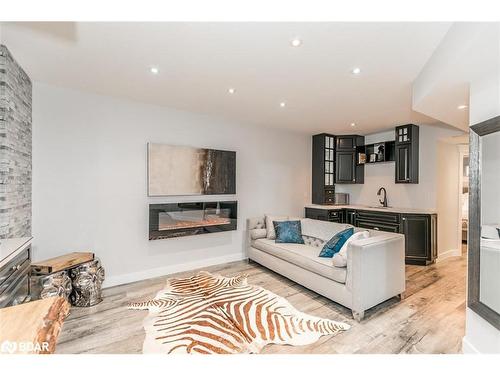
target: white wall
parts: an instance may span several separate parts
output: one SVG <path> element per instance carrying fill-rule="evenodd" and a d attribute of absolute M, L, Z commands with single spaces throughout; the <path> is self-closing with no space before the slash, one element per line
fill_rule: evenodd
<path fill-rule="evenodd" d="M 398 184 L 394 183 L 395 175 L 395 162 L 365 165 L 365 184 L 336 185 L 336 192 L 346 192 L 350 194 L 350 200 L 351 204 L 374 205 L 378 204 L 377 190 L 381 187 L 386 187 L 389 206 L 408 208 L 418 208 L 437 209 L 437 196 L 436 181 L 438 176 L 437 161 L 437 148 L 438 140 L 462 134 L 463 132 L 448 127 L 435 125 L 419 125 L 419 184 Z M 394 131 L 389 131 L 365 136 L 365 145 L 382 141 L 394 140 Z"/>
<path fill-rule="evenodd" d="M 56 256 L 71 251 L 92 250 L 101 258 L 107 273 L 107 286 L 115 284 L 243 258 L 245 218 L 268 213 L 302 215 L 304 203 L 310 203 L 311 138 L 306 135 L 259 127 L 249 126 L 200 115 L 103 96 L 57 88 L 35 82 L 33 96 L 33 210 L 34 260 Z M 146 186 L 146 145 L 149 141 L 233 150 L 237 151 L 237 195 L 205 198 L 201 200 L 238 199 L 238 231 L 162 240 L 148 241 L 148 203 L 158 202 L 200 200 L 195 197 L 148 198 Z"/>
<path fill-rule="evenodd" d="M 475 124 L 496 116 L 500 115 L 500 23 L 482 23 L 478 24 L 458 23 L 451 28 L 446 37 L 429 60 L 424 71 L 416 80 L 414 86 L 422 92 L 429 92 L 428 96 L 435 99 L 427 101 L 428 106 L 420 106 L 416 109 L 423 113 L 432 113 L 432 107 L 440 103 L 440 97 L 443 91 L 434 89 L 439 85 L 439 77 L 446 77 L 447 82 L 454 80 L 459 87 L 464 83 L 470 83 L 469 114 L 469 124 Z M 463 340 L 463 352 L 468 353 L 500 353 L 500 331 L 491 325 L 467 307 L 466 312 L 466 335 Z M 444 65 L 442 56 L 456 56 L 451 61 L 447 58 Z M 433 71 L 432 76 L 426 75 L 425 71 Z M 454 105 L 447 110 L 454 111 Z M 459 40 L 459 46 L 455 41 Z"/>
<path fill-rule="evenodd" d="M 488 46 L 490 50 L 496 50 L 497 58 L 493 68 L 489 69 L 478 68 L 478 71 L 482 73 L 475 76 L 470 85 L 470 109 L 469 113 L 471 126 L 493 117 L 500 115 L 500 23 L 495 30 L 491 30 L 483 36 L 483 39 L 489 41 Z M 463 349 L 464 353 L 500 353 L 500 331 L 494 327 L 468 307 L 466 313 L 466 334 L 463 340 Z M 487 205 L 483 198 L 482 206 Z M 495 198 L 493 203 L 499 201 Z"/>
<path fill-rule="evenodd" d="M 458 145 L 451 142 L 447 139 L 438 142 L 437 149 L 437 166 L 436 189 L 437 194 L 436 199 L 438 218 L 438 261 L 449 256 L 458 256 L 462 254 L 461 245 L 461 237 L 458 236 L 461 225 L 460 221 L 461 213 L 461 206 L 460 204 L 462 195 L 460 181 L 460 155 Z"/>

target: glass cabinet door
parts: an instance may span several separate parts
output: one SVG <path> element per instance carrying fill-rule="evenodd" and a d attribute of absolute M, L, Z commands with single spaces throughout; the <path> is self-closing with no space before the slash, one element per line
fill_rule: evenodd
<path fill-rule="evenodd" d="M 335 141 L 334 137 L 329 136 L 325 136 L 325 159 L 324 164 L 325 162 L 325 186 L 332 186 L 334 183 L 334 147 Z"/>

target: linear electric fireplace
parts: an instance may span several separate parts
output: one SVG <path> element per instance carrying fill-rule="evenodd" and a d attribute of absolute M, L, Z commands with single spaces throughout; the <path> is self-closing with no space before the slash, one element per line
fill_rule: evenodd
<path fill-rule="evenodd" d="M 190 202 L 159 204 L 149 204 L 149 240 L 153 240 L 218 232 L 236 230 L 237 228 L 237 201 L 221 201 L 217 202 Z"/>

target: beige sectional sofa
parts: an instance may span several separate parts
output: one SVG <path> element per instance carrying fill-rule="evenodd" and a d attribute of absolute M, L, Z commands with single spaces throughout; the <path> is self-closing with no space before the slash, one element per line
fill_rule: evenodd
<path fill-rule="evenodd" d="M 301 219 L 302 234 L 305 244 L 276 243 L 274 239 L 269 238 L 265 216 L 247 220 L 248 240 L 247 254 L 248 258 L 336 302 L 352 310 L 353 316 L 358 321 L 363 319 L 365 310 L 395 296 L 402 296 L 405 290 L 404 236 L 400 234 L 375 231 L 368 231 L 370 237 L 353 241 L 348 244 L 346 253 L 347 263 L 345 267 L 335 267 L 331 258 L 317 257 L 324 244 L 337 232 L 351 226 L 347 224 L 334 223 L 309 219 Z M 355 232 L 366 229 L 354 228 Z"/>

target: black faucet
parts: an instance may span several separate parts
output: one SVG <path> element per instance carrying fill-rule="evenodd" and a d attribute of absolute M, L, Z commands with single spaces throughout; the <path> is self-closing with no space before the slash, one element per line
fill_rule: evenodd
<path fill-rule="evenodd" d="M 383 191 L 383 200 L 379 199 L 380 205 L 381 203 L 383 207 L 388 207 L 387 198 L 387 193 L 385 188 L 383 187 L 382 187 L 378 190 L 377 195 L 378 196 L 380 196 L 382 193 Z"/>

